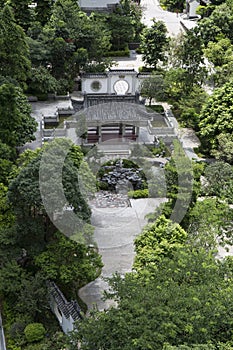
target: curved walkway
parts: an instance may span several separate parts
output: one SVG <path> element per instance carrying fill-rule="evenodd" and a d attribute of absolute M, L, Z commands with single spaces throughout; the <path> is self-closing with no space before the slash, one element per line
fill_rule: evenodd
<path fill-rule="evenodd" d="M 148 198 L 146 199 L 130 200 L 132 206 L 113 208 L 115 207 L 101 208 L 92 206 L 92 223 L 95 227 L 95 231 L 94 236 L 98 246 L 104 265 L 101 276 L 99 278 L 80 289 L 79 294 L 81 298 L 87 305 L 89 310 L 94 307 L 97 306 L 99 310 L 107 309 L 110 305 L 109 302 L 104 302 L 101 300 L 103 291 L 107 289 L 108 286 L 104 279 L 117 272 L 123 275 L 127 272 L 131 271 L 135 253 L 133 243 L 136 236 L 141 232 L 143 227 L 147 222 L 145 215 L 154 211 L 155 207 L 167 200 L 164 198 Z"/>

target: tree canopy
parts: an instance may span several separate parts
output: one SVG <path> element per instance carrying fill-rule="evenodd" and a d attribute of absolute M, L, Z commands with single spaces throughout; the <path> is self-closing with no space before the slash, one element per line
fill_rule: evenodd
<path fill-rule="evenodd" d="M 5 5 L 0 12 L 0 74 L 6 77 L 10 77 L 15 79 L 25 88 L 25 83 L 30 73 L 30 66 L 29 49 L 26 38 L 26 35 L 21 27 L 17 24 L 16 24 L 12 10 L 9 5 Z"/>
<path fill-rule="evenodd" d="M 37 128 L 37 123 L 34 118 L 31 117 L 31 108 L 28 102 L 26 97 L 20 88 L 11 83 L 7 83 L 0 84 L 0 140 L 4 143 L 12 148 L 22 146 L 27 142 L 29 142 L 35 139 L 34 134 Z"/>
<path fill-rule="evenodd" d="M 233 104 L 233 82 L 227 82 L 223 87 L 216 89 L 212 95 L 208 99 L 207 103 L 203 107 L 200 113 L 199 117 L 199 121 L 200 135 L 202 139 L 204 145 L 208 148 L 209 152 L 212 152 L 219 149 L 219 141 L 218 137 L 222 134 L 232 134 L 233 130 L 232 118 Z"/>
<path fill-rule="evenodd" d="M 214 257 L 202 250 L 182 249 L 174 254 L 173 259 L 164 258 L 159 265 L 159 269 L 154 269 L 153 278 L 146 281 L 137 277 L 136 273 L 129 273 L 123 278 L 116 276 L 109 281 L 112 287 L 112 296 L 117 302 L 118 306 L 101 313 L 97 312 L 80 324 L 77 337 L 81 342 L 83 350 L 92 348 L 113 349 L 163 349 L 165 344 L 176 345 L 186 344 L 190 347 L 194 344 L 204 344 L 231 341 L 231 312 L 233 305 L 231 298 L 232 286 L 232 259 L 222 262 L 216 261 Z"/>
<path fill-rule="evenodd" d="M 165 24 L 161 21 L 156 21 L 156 19 L 153 19 L 153 23 L 151 27 L 146 27 L 143 31 L 141 37 L 141 45 L 140 45 L 142 53 L 142 58 L 145 63 L 151 67 L 156 68 L 159 62 L 165 60 L 165 50 L 168 44 L 167 31 Z"/>

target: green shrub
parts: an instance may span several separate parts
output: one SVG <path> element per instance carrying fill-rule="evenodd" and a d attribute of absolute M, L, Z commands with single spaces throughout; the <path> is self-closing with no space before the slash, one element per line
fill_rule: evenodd
<path fill-rule="evenodd" d="M 143 67 L 139 67 L 139 72 L 142 73 L 142 72 L 145 73 L 151 73 L 155 70 L 154 69 L 153 67 L 149 67 L 141 66 Z"/>
<path fill-rule="evenodd" d="M 148 189 L 145 189 L 141 190 L 129 191 L 128 194 L 129 197 L 135 199 L 144 198 L 148 198 L 149 193 Z"/>
<path fill-rule="evenodd" d="M 29 324 L 25 327 L 24 332 L 26 338 L 29 343 L 30 343 L 42 340 L 43 339 L 46 332 L 44 327 L 43 324 L 39 323 L 32 323 L 30 324 Z"/>
<path fill-rule="evenodd" d="M 105 57 L 128 57 L 130 56 L 130 52 L 129 49 L 124 49 L 126 50 L 110 51 L 109 51 L 105 53 Z"/>

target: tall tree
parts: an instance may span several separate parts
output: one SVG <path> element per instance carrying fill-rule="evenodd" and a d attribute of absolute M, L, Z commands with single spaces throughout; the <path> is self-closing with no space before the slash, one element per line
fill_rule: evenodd
<path fill-rule="evenodd" d="M 167 30 L 164 22 L 160 21 L 156 21 L 154 18 L 152 26 L 144 29 L 141 36 L 141 45 L 140 45 L 142 52 L 142 58 L 145 63 L 151 67 L 156 68 L 158 63 L 165 60 L 165 50 L 167 47 L 168 41 L 167 34 Z"/>
<path fill-rule="evenodd" d="M 191 30 L 184 34 L 180 34 L 178 38 L 172 41 L 171 46 L 169 61 L 174 68 L 179 68 L 185 71 L 185 83 L 184 87 L 185 89 L 185 93 L 189 92 L 192 88 L 194 84 L 201 84 L 206 76 L 206 70 L 204 64 L 204 59 L 203 50 L 204 46 L 200 37 L 195 30 Z"/>
<path fill-rule="evenodd" d="M 6 4 L 0 12 L 0 74 L 4 76 L 8 76 L 15 79 L 24 87 L 27 79 L 30 74 L 30 67 L 29 50 L 25 34 L 23 30 L 20 26 L 16 24 L 13 14 L 12 9 Z"/>
<path fill-rule="evenodd" d="M 13 148 L 24 145 L 27 142 L 29 142 L 35 139 L 34 134 L 36 130 L 37 126 L 37 122 L 31 116 L 31 108 L 28 102 L 26 97 L 20 88 L 16 86 L 11 83 L 7 83 L 0 85 L 0 140 L 4 143 Z"/>
<path fill-rule="evenodd" d="M 227 133 L 232 134 L 233 130 L 232 118 L 233 114 L 233 82 L 228 82 L 223 86 L 215 90 L 213 94 L 209 97 L 206 103 L 204 104 L 199 116 L 199 120 L 200 136 L 204 145 L 206 146 L 209 152 L 211 152 L 218 149 L 218 136 Z"/>
<path fill-rule="evenodd" d="M 31 4 L 31 0 L 11 0 L 7 3 L 12 7 L 13 10 L 15 19 L 17 24 L 20 25 L 26 32 L 34 18 L 33 17 L 33 10 L 29 5 Z"/>
<path fill-rule="evenodd" d="M 165 99 L 166 84 L 162 75 L 159 75 L 153 74 L 148 78 L 144 79 L 140 87 L 140 94 L 145 97 L 149 98 L 149 105 L 151 105 L 152 99 L 154 99 L 158 101 L 164 101 Z"/>

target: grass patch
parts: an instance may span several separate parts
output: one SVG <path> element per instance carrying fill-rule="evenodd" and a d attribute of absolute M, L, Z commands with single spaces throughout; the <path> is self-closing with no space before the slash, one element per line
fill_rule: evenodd
<path fill-rule="evenodd" d="M 167 127 L 167 125 L 165 121 L 161 120 L 154 120 L 152 121 L 151 122 L 152 126 L 156 128 L 156 127 L 160 128 L 159 127 L 163 128 L 161 127 Z"/>

